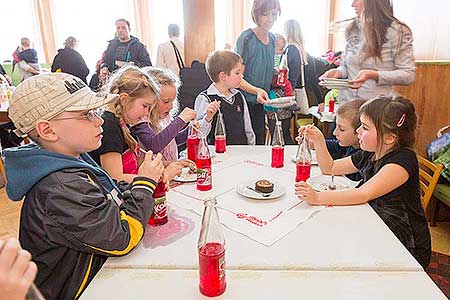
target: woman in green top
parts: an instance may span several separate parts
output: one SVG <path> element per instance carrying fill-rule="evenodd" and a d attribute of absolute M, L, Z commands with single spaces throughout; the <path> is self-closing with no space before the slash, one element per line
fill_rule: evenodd
<path fill-rule="evenodd" d="M 278 0 L 255 0 L 252 9 L 252 18 L 257 27 L 243 31 L 238 38 L 236 44 L 236 52 L 242 56 L 245 67 L 244 77 L 245 81 L 252 85 L 261 89 L 268 93 L 274 72 L 275 37 L 270 31 L 281 12 L 280 4 Z M 244 89 L 244 94 L 247 101 L 252 122 L 252 126 L 256 136 L 256 145 L 263 145 L 265 138 L 265 113 L 263 107 L 265 100 L 252 94 L 244 86 L 240 86 Z"/>

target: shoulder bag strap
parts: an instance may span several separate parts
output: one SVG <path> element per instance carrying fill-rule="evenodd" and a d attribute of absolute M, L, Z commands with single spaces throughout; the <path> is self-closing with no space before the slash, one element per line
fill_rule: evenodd
<path fill-rule="evenodd" d="M 181 69 L 185 67 L 180 53 L 178 49 L 173 41 L 170 41 L 170 42 L 172 45 L 174 49 L 175 53 L 175 54 L 179 68 Z"/>

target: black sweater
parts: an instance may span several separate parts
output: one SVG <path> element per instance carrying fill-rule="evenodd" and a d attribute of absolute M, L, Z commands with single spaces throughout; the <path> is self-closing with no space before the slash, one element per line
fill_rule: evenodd
<path fill-rule="evenodd" d="M 86 77 L 89 73 L 89 70 L 82 56 L 75 50 L 71 48 L 58 49 L 58 53 L 55 57 L 52 64 L 51 71 L 55 73 L 58 69 L 62 72 L 70 74 L 80 78 L 83 82 L 87 83 Z"/>

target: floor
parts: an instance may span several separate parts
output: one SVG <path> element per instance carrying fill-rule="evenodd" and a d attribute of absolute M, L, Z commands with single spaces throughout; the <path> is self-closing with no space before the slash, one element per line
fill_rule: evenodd
<path fill-rule="evenodd" d="M 11 236 L 18 236 L 19 220 L 21 205 L 22 201 L 16 202 L 9 200 L 6 194 L 5 188 L 0 188 L 0 237 Z M 436 227 L 430 227 L 431 234 L 432 238 L 432 247 L 433 251 L 448 255 L 450 255 L 450 222 L 438 222 Z"/>

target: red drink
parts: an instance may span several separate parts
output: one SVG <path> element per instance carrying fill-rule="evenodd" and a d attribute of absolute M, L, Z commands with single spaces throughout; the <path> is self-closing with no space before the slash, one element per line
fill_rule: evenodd
<path fill-rule="evenodd" d="M 272 147 L 272 157 L 271 166 L 274 168 L 280 168 L 284 166 L 284 147 L 280 146 L 274 146 L 276 147 Z"/>
<path fill-rule="evenodd" d="M 224 136 L 216 136 L 215 139 L 215 149 L 216 153 L 224 153 L 226 150 L 226 137 Z"/>
<path fill-rule="evenodd" d="M 196 159 L 197 175 L 197 190 L 201 191 L 205 191 L 213 189 L 212 188 L 211 164 L 211 160 L 209 157 L 205 158 L 199 157 Z"/>
<path fill-rule="evenodd" d="M 296 165 L 296 182 L 302 181 L 306 181 L 310 176 L 311 167 L 310 163 L 304 162 L 297 162 Z"/>
<path fill-rule="evenodd" d="M 225 250 L 223 245 L 219 243 L 208 243 L 199 249 L 198 248 L 199 258 L 199 263 L 200 283 L 199 287 L 202 294 L 209 297 L 212 297 L 220 295 L 224 292 L 226 288 L 225 271 Z"/>
<path fill-rule="evenodd" d="M 277 85 L 281 86 L 285 86 L 287 82 L 288 78 L 288 69 L 284 68 L 286 69 L 280 69 L 277 78 Z"/>
<path fill-rule="evenodd" d="M 166 189 L 165 184 L 161 179 L 158 183 L 153 194 L 154 204 L 153 211 L 148 222 L 149 225 L 156 226 L 162 225 L 168 222 L 167 210 L 166 193 Z"/>
<path fill-rule="evenodd" d="M 331 98 L 329 102 L 329 112 L 334 112 L 335 100 Z"/>
<path fill-rule="evenodd" d="M 187 149 L 188 159 L 192 161 L 195 161 L 197 156 L 199 142 L 199 138 L 195 135 L 189 135 L 187 139 Z"/>

